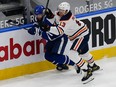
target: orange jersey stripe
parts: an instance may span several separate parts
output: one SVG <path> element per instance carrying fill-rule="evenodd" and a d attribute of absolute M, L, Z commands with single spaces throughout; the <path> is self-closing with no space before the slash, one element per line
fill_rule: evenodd
<path fill-rule="evenodd" d="M 70 40 L 73 40 L 77 37 L 82 33 L 88 29 L 86 26 L 80 30 L 75 34 L 74 35 L 69 37 Z"/>
<path fill-rule="evenodd" d="M 74 48 L 74 50 L 77 50 L 82 42 L 83 41 L 83 37 L 81 37 L 77 42 Z"/>

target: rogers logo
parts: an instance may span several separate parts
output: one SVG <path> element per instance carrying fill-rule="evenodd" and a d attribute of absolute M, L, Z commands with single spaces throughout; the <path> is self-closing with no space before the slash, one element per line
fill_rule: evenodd
<path fill-rule="evenodd" d="M 0 55 L 0 62 L 6 61 L 10 59 L 10 60 L 14 59 L 18 59 L 22 54 L 22 53 L 26 56 L 37 55 L 35 54 L 40 54 L 40 44 L 43 44 L 44 47 L 46 43 L 46 40 L 42 39 L 35 40 L 29 41 L 26 42 L 22 45 L 17 42 L 18 43 L 14 43 L 14 39 L 12 38 L 10 38 L 9 41 L 9 45 L 4 46 L 0 46 L 0 53 L 3 52 L 4 54 L 5 55 Z M 29 47 L 30 47 L 30 50 L 26 49 Z M 16 49 L 17 52 L 15 52 Z M 44 51 L 45 53 L 45 48 Z"/>

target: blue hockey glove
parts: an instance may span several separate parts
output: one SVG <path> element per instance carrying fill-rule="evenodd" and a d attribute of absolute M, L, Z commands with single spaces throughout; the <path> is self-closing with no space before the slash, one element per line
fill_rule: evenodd
<path fill-rule="evenodd" d="M 34 35 L 36 34 L 36 30 L 35 27 L 33 27 L 29 29 L 28 32 L 29 34 Z"/>
<path fill-rule="evenodd" d="M 37 31 L 36 28 L 39 28 L 39 26 L 36 22 L 34 23 L 33 24 L 33 25 L 28 31 L 29 34 L 34 35 L 35 35 Z"/>

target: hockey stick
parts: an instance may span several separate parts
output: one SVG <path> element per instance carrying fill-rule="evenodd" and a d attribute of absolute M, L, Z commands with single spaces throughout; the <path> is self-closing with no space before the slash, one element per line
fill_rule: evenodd
<path fill-rule="evenodd" d="M 47 0 L 47 1 L 44 14 L 43 13 L 43 18 L 42 22 L 43 22 L 46 16 L 45 12 L 46 12 L 48 7 L 49 1 L 50 0 Z"/>
<path fill-rule="evenodd" d="M 45 11 L 47 10 L 49 2 L 49 0 L 47 0 Z"/>

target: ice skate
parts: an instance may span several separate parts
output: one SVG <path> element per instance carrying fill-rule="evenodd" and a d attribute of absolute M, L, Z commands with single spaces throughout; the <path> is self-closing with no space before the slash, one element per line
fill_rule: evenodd
<path fill-rule="evenodd" d="M 82 79 L 81 80 L 83 84 L 85 84 L 93 80 L 95 78 L 92 77 L 92 73 L 91 69 L 86 69 L 88 70 L 83 69 L 84 75 Z"/>
<path fill-rule="evenodd" d="M 66 70 L 69 70 L 69 67 L 65 64 L 60 64 L 62 65 L 59 65 L 55 68 L 59 71 Z"/>
<path fill-rule="evenodd" d="M 93 66 L 90 66 L 88 63 L 88 68 L 91 69 L 92 72 L 100 70 L 100 67 L 94 63 Z"/>
<path fill-rule="evenodd" d="M 79 67 L 76 65 L 74 66 L 77 73 L 77 74 L 81 74 L 82 73 L 80 67 Z"/>

